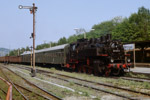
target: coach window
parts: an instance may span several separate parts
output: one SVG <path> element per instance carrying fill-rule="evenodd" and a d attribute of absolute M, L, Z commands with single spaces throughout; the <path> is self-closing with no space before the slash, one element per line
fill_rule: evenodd
<path fill-rule="evenodd" d="M 72 48 L 73 51 L 75 51 L 75 45 L 73 45 Z"/>
<path fill-rule="evenodd" d="M 146 56 L 149 57 L 150 57 L 150 53 L 147 53 Z"/>
<path fill-rule="evenodd" d="M 112 48 L 115 48 L 115 44 L 113 42 L 111 45 Z"/>

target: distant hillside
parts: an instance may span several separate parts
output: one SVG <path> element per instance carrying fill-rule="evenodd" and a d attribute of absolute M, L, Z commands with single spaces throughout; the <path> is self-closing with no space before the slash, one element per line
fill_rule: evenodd
<path fill-rule="evenodd" d="M 9 53 L 9 49 L 4 48 L 0 48 L 0 56 L 4 56 Z"/>

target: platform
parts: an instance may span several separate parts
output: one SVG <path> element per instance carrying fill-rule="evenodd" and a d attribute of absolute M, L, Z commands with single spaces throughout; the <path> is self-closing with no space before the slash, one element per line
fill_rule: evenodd
<path fill-rule="evenodd" d="M 131 72 L 141 73 L 146 74 L 150 74 L 150 68 L 145 68 L 141 66 L 142 67 L 135 67 L 130 69 Z"/>

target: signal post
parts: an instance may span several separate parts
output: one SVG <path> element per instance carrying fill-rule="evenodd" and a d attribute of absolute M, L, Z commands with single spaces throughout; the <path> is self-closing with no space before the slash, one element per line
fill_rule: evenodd
<path fill-rule="evenodd" d="M 31 14 L 33 14 L 33 33 L 31 33 L 31 38 L 33 38 L 33 56 L 30 57 L 33 57 L 33 60 L 31 60 L 31 64 L 32 64 L 34 65 L 33 66 L 31 70 L 31 76 L 34 77 L 36 76 L 35 61 L 35 14 L 37 10 L 37 8 L 33 2 L 33 6 L 25 6 L 19 5 L 19 9 L 29 9 Z M 31 66 L 32 66 L 32 65 L 31 65 Z"/>

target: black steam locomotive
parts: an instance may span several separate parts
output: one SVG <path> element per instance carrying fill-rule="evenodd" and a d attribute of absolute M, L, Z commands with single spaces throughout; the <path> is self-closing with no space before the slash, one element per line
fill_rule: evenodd
<path fill-rule="evenodd" d="M 107 36 L 103 36 L 99 38 L 93 38 L 89 40 L 85 39 L 81 39 L 76 42 L 69 45 L 65 47 L 66 61 L 66 67 L 70 67 L 77 70 L 79 72 L 85 72 L 92 73 L 92 71 L 95 75 L 99 75 L 99 74 L 103 75 L 105 74 L 107 76 L 111 74 L 114 75 L 119 75 L 124 73 L 124 69 L 126 69 L 131 66 L 129 58 L 126 57 L 124 53 L 123 43 L 122 45 L 121 41 L 115 40 L 111 40 L 111 35 L 109 34 L 105 35 Z M 125 58 L 129 60 L 125 61 Z"/>

